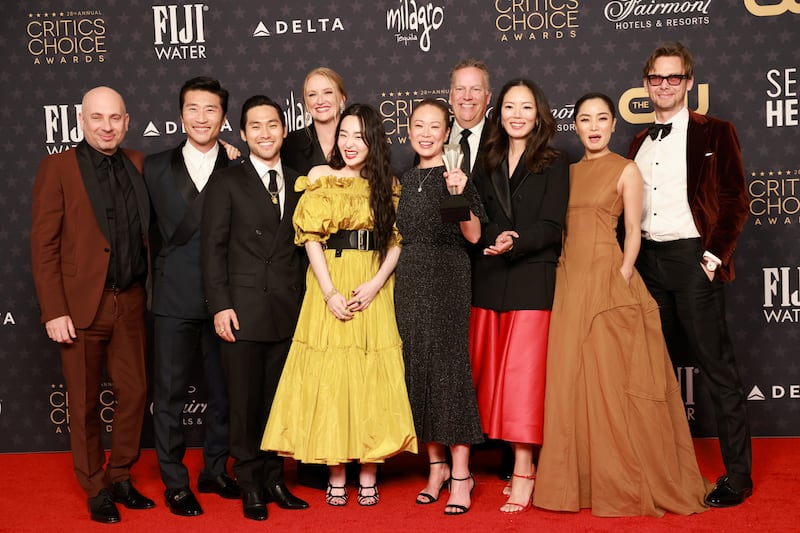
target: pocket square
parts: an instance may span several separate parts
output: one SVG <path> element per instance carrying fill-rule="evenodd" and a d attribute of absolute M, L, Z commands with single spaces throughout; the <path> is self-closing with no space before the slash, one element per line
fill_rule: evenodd
<path fill-rule="evenodd" d="M 706 152 L 705 155 L 705 157 L 709 157 L 713 155 L 713 152 Z"/>

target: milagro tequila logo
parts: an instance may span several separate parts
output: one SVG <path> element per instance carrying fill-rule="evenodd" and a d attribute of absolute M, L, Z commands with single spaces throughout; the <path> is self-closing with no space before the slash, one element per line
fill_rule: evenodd
<path fill-rule="evenodd" d="M 79 124 L 78 117 L 81 111 L 81 104 L 51 104 L 43 106 L 45 131 L 45 144 L 48 154 L 59 153 L 74 146 L 83 140 L 84 136 L 83 132 Z"/>
<path fill-rule="evenodd" d="M 204 14 L 209 8 L 204 4 L 188 4 L 183 6 L 173 5 L 152 5 L 154 33 L 154 49 L 158 60 L 175 60 L 202 59 L 206 58 Z"/>
<path fill-rule="evenodd" d="M 388 9 L 386 15 L 386 28 L 395 32 L 395 36 L 398 43 L 403 43 L 407 46 L 409 42 L 417 41 L 422 52 L 429 52 L 431 43 L 431 30 L 437 30 L 442 26 L 444 19 L 444 7 L 435 6 L 431 3 L 418 5 L 415 0 L 401 0 L 399 8 Z"/>

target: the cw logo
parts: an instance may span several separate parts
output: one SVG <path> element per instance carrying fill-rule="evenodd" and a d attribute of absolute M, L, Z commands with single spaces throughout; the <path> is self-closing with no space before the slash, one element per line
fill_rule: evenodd
<path fill-rule="evenodd" d="M 637 87 L 628 90 L 621 95 L 618 107 L 621 117 L 629 123 L 634 124 L 646 124 L 654 121 L 654 112 L 647 91 L 644 87 Z M 693 110 L 700 114 L 704 114 L 708 111 L 709 105 L 709 93 L 708 84 L 697 84 L 697 108 Z M 688 91 L 686 100 L 688 101 Z"/>
<path fill-rule="evenodd" d="M 787 12 L 798 14 L 800 14 L 800 2 L 797 0 L 783 0 L 777 4 L 769 5 L 763 5 L 758 2 L 758 0 L 744 0 L 744 4 L 747 10 L 752 14 L 760 17 L 777 16 Z"/>

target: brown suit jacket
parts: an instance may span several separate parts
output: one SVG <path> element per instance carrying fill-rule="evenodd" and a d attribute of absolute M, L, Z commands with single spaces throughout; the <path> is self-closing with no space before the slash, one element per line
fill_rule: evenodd
<path fill-rule="evenodd" d="M 104 288 L 110 258 L 109 229 L 104 213 L 101 192 L 89 154 L 90 147 L 84 142 L 72 149 L 45 157 L 40 164 L 32 190 L 32 223 L 30 235 L 32 270 L 41 312 L 42 323 L 61 316 L 70 315 L 76 328 L 82 329 L 90 326 L 96 314 Z M 141 177 L 143 153 L 122 148 L 123 159 L 136 195 L 145 246 L 150 214 L 146 188 Z"/>
<path fill-rule="evenodd" d="M 688 110 L 690 115 L 687 133 L 687 193 L 689 205 L 704 248 L 722 260 L 718 274 L 720 281 L 731 281 L 735 277 L 733 255 L 738 237 L 749 214 L 749 200 L 739 141 L 733 124 Z M 647 134 L 646 128 L 635 136 L 630 146 L 629 157 L 634 159 Z"/>

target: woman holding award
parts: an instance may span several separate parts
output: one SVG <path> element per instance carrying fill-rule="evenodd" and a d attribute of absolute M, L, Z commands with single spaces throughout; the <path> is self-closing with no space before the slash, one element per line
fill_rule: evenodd
<path fill-rule="evenodd" d="M 402 250 L 396 271 L 395 306 L 398 326 L 403 343 L 406 383 L 418 438 L 426 443 L 430 465 L 428 484 L 416 497 L 417 504 L 432 504 L 438 501 L 442 490 L 449 482 L 450 496 L 443 512 L 449 515 L 463 514 L 470 509 L 470 495 L 475 483 L 469 468 L 470 445 L 483 441 L 471 374 L 468 345 L 471 267 L 466 245 L 478 241 L 483 210 L 477 191 L 461 170 L 457 160 L 444 167 L 443 147 L 449 133 L 449 111 L 441 101 L 427 98 L 416 105 L 409 122 L 409 134 L 412 146 L 419 157 L 419 165 L 406 172 L 401 178 L 402 192 L 398 207 L 397 224 L 403 239 Z M 442 223 L 441 203 L 452 193 L 464 195 L 470 208 L 465 221 Z M 452 469 L 446 462 L 446 446 L 451 449 Z"/>
<path fill-rule="evenodd" d="M 482 254 L 474 263 L 470 347 L 474 380 L 483 429 L 489 438 L 512 442 L 515 458 L 509 498 L 500 510 L 509 513 L 522 512 L 530 507 L 535 477 L 533 463 L 534 446 L 542 443 L 544 393 L 548 331 L 555 284 L 555 269 L 559 255 L 569 192 L 568 167 L 565 156 L 551 145 L 555 132 L 555 121 L 542 90 L 529 79 L 514 79 L 505 84 L 500 92 L 491 119 L 494 126 L 487 141 L 485 156 L 477 165 L 473 175 L 489 219 L 481 237 Z"/>

